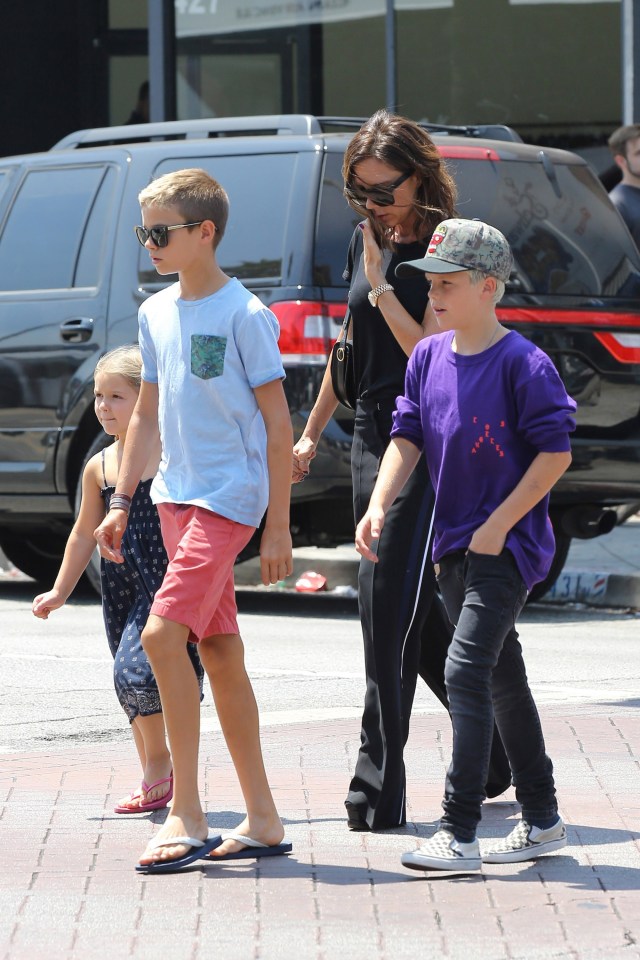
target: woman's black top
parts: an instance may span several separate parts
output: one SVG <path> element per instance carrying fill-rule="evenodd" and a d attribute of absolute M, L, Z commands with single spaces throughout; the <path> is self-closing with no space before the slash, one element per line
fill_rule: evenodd
<path fill-rule="evenodd" d="M 352 316 L 352 328 L 354 363 L 358 398 L 378 401 L 394 399 L 404 391 L 404 380 L 408 358 L 391 331 L 379 309 L 371 306 L 368 299 L 371 286 L 364 273 L 362 231 L 357 227 L 350 242 L 347 263 L 342 277 L 350 283 L 348 302 Z M 391 284 L 400 303 L 418 323 L 422 323 L 428 300 L 428 285 L 423 274 L 401 279 L 395 276 L 395 268 L 399 263 L 425 257 L 426 243 L 413 242 L 394 246 L 394 250 L 383 250 L 383 268 L 387 282 Z"/>

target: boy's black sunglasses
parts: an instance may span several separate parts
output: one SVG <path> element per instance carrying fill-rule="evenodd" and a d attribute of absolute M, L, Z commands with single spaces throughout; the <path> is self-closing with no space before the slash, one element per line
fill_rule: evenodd
<path fill-rule="evenodd" d="M 390 206 L 394 204 L 394 191 L 411 176 L 412 172 L 407 172 L 391 183 L 385 184 L 380 184 L 370 187 L 345 184 L 344 189 L 344 195 L 348 201 L 360 206 L 365 206 L 368 199 L 377 206 Z"/>
<path fill-rule="evenodd" d="M 150 238 L 155 246 L 159 248 L 167 247 L 169 239 L 169 231 L 199 225 L 205 221 L 197 221 L 190 223 L 183 223 L 172 225 L 166 225 L 156 226 L 148 229 L 142 226 L 135 226 L 134 229 L 138 240 L 143 247 Z"/>

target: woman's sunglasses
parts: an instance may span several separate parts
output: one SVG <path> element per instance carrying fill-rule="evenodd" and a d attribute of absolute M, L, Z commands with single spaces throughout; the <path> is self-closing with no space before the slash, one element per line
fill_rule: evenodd
<path fill-rule="evenodd" d="M 150 237 L 154 245 L 159 248 L 167 247 L 169 240 L 169 231 L 199 225 L 205 221 L 198 221 L 190 223 L 184 223 L 172 225 L 166 225 L 156 226 L 148 229 L 142 226 L 135 226 L 134 229 L 138 240 L 143 247 Z"/>
<path fill-rule="evenodd" d="M 369 199 L 375 206 L 390 206 L 394 204 L 394 191 L 412 175 L 409 171 L 390 184 L 380 184 L 370 187 L 365 187 L 358 185 L 353 185 L 345 184 L 344 191 L 344 195 L 348 201 L 360 206 L 365 206 Z"/>

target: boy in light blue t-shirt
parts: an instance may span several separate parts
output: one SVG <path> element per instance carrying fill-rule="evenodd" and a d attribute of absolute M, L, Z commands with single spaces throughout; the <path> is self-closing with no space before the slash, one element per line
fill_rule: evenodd
<path fill-rule="evenodd" d="M 203 170 L 187 168 L 154 180 L 139 196 L 144 224 L 135 229 L 159 275 L 178 274 L 178 282 L 149 298 L 139 311 L 139 337 L 143 363 L 141 392 L 127 436 L 116 489 L 108 516 L 95 533 L 104 556 L 118 562 L 130 500 L 159 427 L 163 454 L 151 491 L 159 512 L 169 563 L 162 587 L 156 594 L 142 640 L 158 682 L 174 766 L 174 799 L 170 814 L 135 869 L 148 873 L 175 871 L 196 860 L 225 860 L 285 854 L 290 851 L 268 784 L 260 747 L 257 706 L 244 663 L 242 642 L 238 631 L 233 576 L 234 562 L 267 512 L 260 550 L 263 583 L 275 583 L 292 573 L 289 511 L 292 429 L 282 383 L 284 372 L 277 344 L 278 326 L 275 316 L 238 281 L 225 275 L 216 261 L 216 249 L 225 231 L 229 203 L 223 188 Z M 198 792 L 199 697 L 187 651 L 187 641 L 198 641 L 201 660 L 209 677 L 218 714 L 246 802 L 247 817 L 233 833 L 222 836 L 208 828 Z"/>

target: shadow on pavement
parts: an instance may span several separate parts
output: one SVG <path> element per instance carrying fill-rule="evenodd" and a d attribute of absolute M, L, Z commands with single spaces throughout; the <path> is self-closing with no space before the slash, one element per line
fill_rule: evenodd
<path fill-rule="evenodd" d="M 259 590 L 238 588 L 236 592 L 238 611 L 242 613 L 253 613 L 278 616 L 296 616 L 330 618 L 358 617 L 357 600 L 325 592 L 312 594 L 293 591 Z"/>

